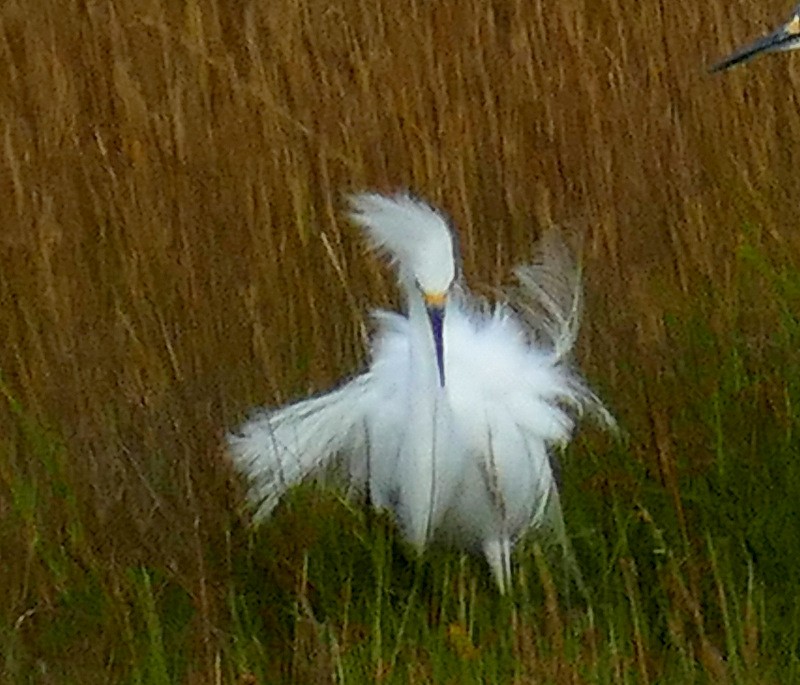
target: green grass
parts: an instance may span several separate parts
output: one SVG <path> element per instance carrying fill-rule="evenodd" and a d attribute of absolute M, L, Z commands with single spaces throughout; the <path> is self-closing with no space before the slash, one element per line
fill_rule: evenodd
<path fill-rule="evenodd" d="M 482 561 L 440 549 L 417 561 L 384 518 L 340 499 L 333 491 L 310 486 L 293 491 L 267 524 L 253 532 L 243 519 L 231 518 L 217 544 L 201 547 L 209 583 L 183 582 L 177 569 L 113 559 L 88 532 L 70 473 L 71 456 L 57 432 L 35 421 L 4 384 L 3 393 L 14 418 L 15 433 L 4 440 L 0 487 L 9 495 L 0 525 L 0 537 L 23 539 L 24 573 L 7 587 L 0 622 L 0 671 L 7 682 L 234 683 L 312 682 L 571 683 L 790 683 L 800 678 L 800 566 L 796 544 L 800 514 L 800 443 L 795 408 L 800 400 L 800 331 L 789 314 L 797 297 L 798 276 L 747 247 L 741 253 L 743 280 L 766 278 L 786 319 L 769 346 L 757 346 L 744 335 L 722 340 L 714 334 L 702 309 L 714 302 L 700 298 L 691 317 L 665 317 L 668 336 L 687 353 L 669 387 L 683 392 L 669 421 L 676 461 L 673 484 L 666 481 L 654 462 L 635 458 L 630 434 L 615 442 L 602 442 L 589 429 L 565 456 L 564 508 L 580 583 L 557 549 L 541 548 L 535 536 L 519 546 L 516 590 L 510 598 L 498 597 Z"/>

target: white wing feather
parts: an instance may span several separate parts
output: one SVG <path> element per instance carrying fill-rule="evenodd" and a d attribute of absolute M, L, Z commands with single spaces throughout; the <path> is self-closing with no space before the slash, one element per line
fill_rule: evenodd
<path fill-rule="evenodd" d="M 263 410 L 242 426 L 237 433 L 228 435 L 227 442 L 236 469 L 249 480 L 248 497 L 255 511 L 254 518 L 260 520 L 268 516 L 288 489 L 307 478 L 331 466 L 339 453 L 356 454 L 364 441 L 363 416 L 364 399 L 369 389 L 369 375 L 365 374 L 357 377 L 339 389 L 271 411 Z"/>
<path fill-rule="evenodd" d="M 539 343 L 546 342 L 552 345 L 558 359 L 568 356 L 577 340 L 583 303 L 581 269 L 575 262 L 562 237 L 554 230 L 548 230 L 536 244 L 536 253 L 531 263 L 519 266 L 514 271 L 519 284 L 516 293 L 515 304 L 524 323 L 539 336 Z"/>
<path fill-rule="evenodd" d="M 517 267 L 514 272 L 519 284 L 512 294 L 511 300 L 523 323 L 531 333 L 535 345 L 547 344 L 551 346 L 557 362 L 568 364 L 578 336 L 583 306 L 582 271 L 575 261 L 568 247 L 557 231 L 551 229 L 544 234 L 537 244 L 535 258 L 531 263 Z M 568 381 L 569 390 L 559 400 L 582 415 L 585 411 L 592 415 L 605 427 L 612 429 L 616 426 L 615 420 L 578 372 L 566 366 L 563 375 Z"/>

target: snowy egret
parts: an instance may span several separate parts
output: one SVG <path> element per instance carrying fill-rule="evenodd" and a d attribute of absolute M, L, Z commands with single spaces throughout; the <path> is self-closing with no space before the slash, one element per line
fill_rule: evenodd
<path fill-rule="evenodd" d="M 227 438 L 235 468 L 249 480 L 249 498 L 258 521 L 269 515 L 288 488 L 336 463 L 376 506 L 391 511 L 405 538 L 420 552 L 434 540 L 484 554 L 502 593 L 510 587 L 512 545 L 529 529 L 562 520 L 551 448 L 569 441 L 576 416 L 588 410 L 610 427 L 613 419 L 568 360 L 576 339 L 581 305 L 580 275 L 570 260 L 569 252 L 553 231 L 541 243 L 537 261 L 516 270 L 518 283 L 511 300 L 492 306 L 474 299 L 459 282 L 453 234 L 442 214 L 425 203 L 406 195 L 359 194 L 351 198 L 352 220 L 364 230 L 374 248 L 388 255 L 396 267 L 407 305 L 407 316 L 382 310 L 376 313 L 378 327 L 368 369 L 332 391 L 276 409 L 263 409 Z"/>
<path fill-rule="evenodd" d="M 749 60 L 759 54 L 763 53 L 794 50 L 800 47 L 800 4 L 794 10 L 789 20 L 770 33 L 742 47 L 711 67 L 712 72 L 722 71 L 735 65 Z"/>

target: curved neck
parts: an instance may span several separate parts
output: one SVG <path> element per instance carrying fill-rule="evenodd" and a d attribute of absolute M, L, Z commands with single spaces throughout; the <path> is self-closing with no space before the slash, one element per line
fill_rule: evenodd
<path fill-rule="evenodd" d="M 430 317 L 422 296 L 416 286 L 412 284 L 411 288 L 406 288 L 406 295 L 408 304 L 409 338 L 412 374 L 414 378 L 413 382 L 432 392 L 437 388 L 441 388 L 440 371 L 437 360 L 437 353 L 433 330 Z M 442 328 L 442 336 L 444 333 L 445 317 Z"/>

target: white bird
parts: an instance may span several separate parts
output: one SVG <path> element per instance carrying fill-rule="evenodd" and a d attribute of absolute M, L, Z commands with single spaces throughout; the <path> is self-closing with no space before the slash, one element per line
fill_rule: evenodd
<path fill-rule="evenodd" d="M 548 452 L 571 439 L 575 417 L 587 409 L 611 428 L 613 419 L 568 360 L 577 335 L 581 305 L 580 275 L 569 259 L 568 251 L 552 231 L 542 243 L 538 261 L 515 270 L 518 283 L 513 301 L 490 306 L 475 299 L 459 284 L 454 237 L 444 217 L 429 205 L 406 195 L 360 194 L 352 197 L 352 220 L 363 229 L 373 246 L 391 257 L 407 302 L 407 315 L 384 311 L 374 314 L 378 325 L 368 369 L 332 391 L 276 409 L 264 409 L 227 438 L 235 468 L 249 480 L 249 496 L 257 521 L 267 518 L 288 488 L 337 464 L 344 467 L 352 483 L 367 491 L 373 506 L 391 511 L 406 539 L 420 552 L 434 540 L 484 554 L 502 593 L 511 587 L 511 547 L 528 530 L 561 519 L 556 477 Z"/>

